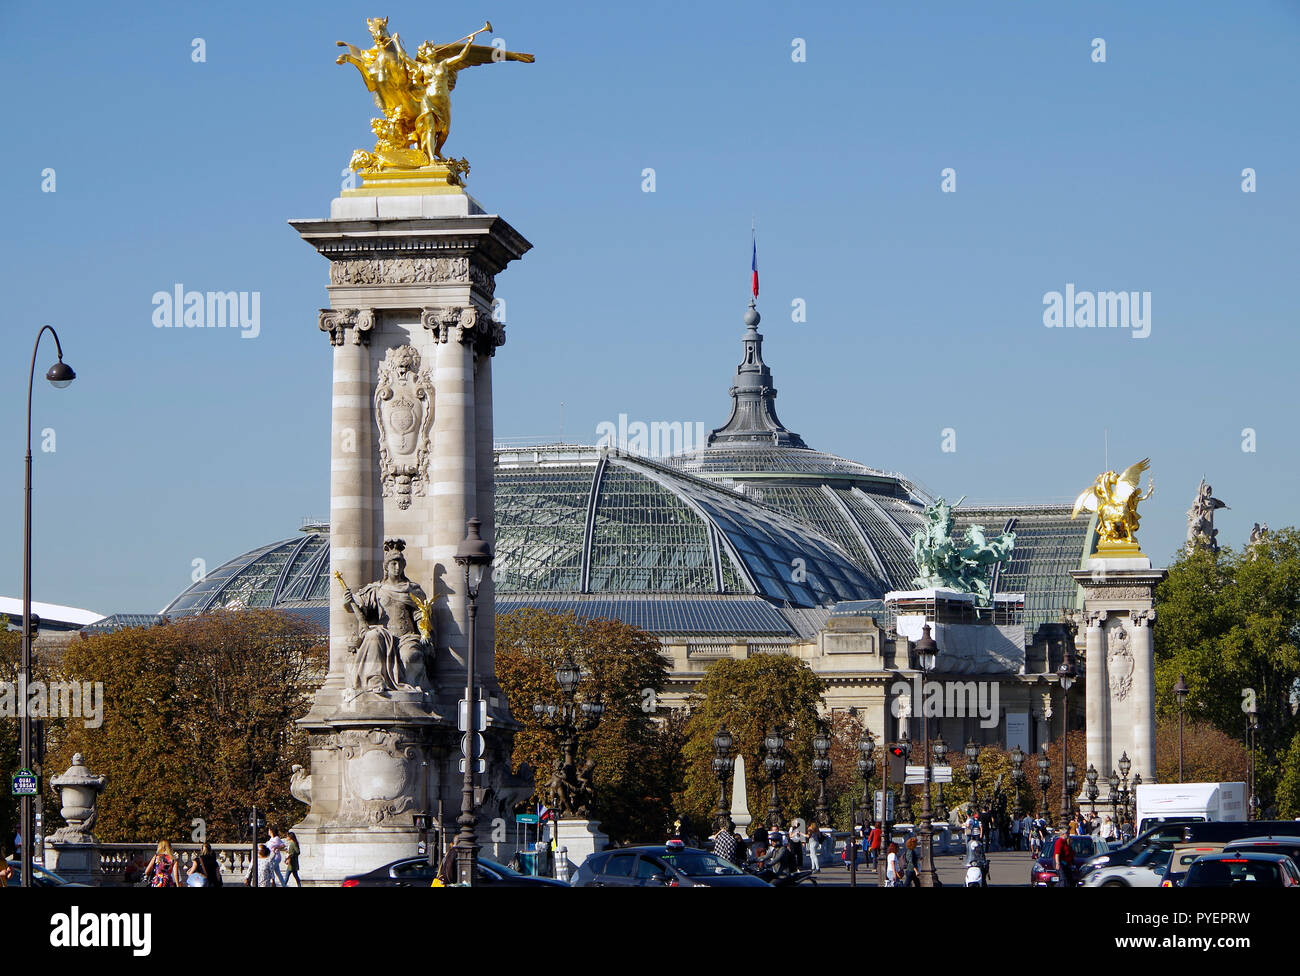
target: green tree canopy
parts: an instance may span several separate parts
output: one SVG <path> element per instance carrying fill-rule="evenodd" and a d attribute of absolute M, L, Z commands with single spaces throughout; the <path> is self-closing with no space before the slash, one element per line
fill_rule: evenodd
<path fill-rule="evenodd" d="M 1279 791 L 1289 751 L 1300 753 L 1300 724 L 1296 716 L 1297 690 L 1300 686 L 1300 531 L 1290 528 L 1268 534 L 1262 542 L 1241 552 L 1225 548 L 1216 554 L 1204 546 L 1180 555 L 1170 567 L 1168 577 L 1157 589 L 1156 682 L 1158 714 L 1177 716 L 1178 706 L 1172 690 L 1181 673 L 1190 688 L 1185 711 L 1190 719 L 1207 721 L 1233 740 L 1243 740 L 1245 735 L 1244 697 L 1253 696 L 1258 712 L 1258 789 L 1266 808 L 1275 793 L 1282 816 L 1300 815 L 1292 789 Z"/>
<path fill-rule="evenodd" d="M 668 799 L 680 784 L 680 725 L 658 701 L 667 683 L 667 666 L 657 638 L 617 620 L 580 620 L 574 613 L 558 614 L 536 609 L 526 609 L 498 616 L 496 624 L 496 671 L 514 717 L 523 727 L 515 737 L 512 762 L 516 770 L 526 764 L 533 770 L 536 787 L 542 787 L 560 750 L 555 737 L 532 712 L 535 704 L 557 704 L 563 699 L 554 672 L 568 653 L 583 673 L 576 695 L 581 702 L 600 698 L 606 709 L 597 728 L 579 738 L 579 754 L 594 761 L 596 817 L 613 840 L 659 840 L 670 818 Z"/>
<path fill-rule="evenodd" d="M 109 775 L 100 799 L 96 834 L 107 843 L 191 839 L 193 818 L 204 819 L 209 840 L 228 843 L 242 840 L 248 809 L 256 802 L 271 824 L 290 825 L 306 811 L 288 792 L 292 763 L 307 764 L 306 736 L 293 723 L 306 711 L 327 664 L 326 641 L 316 628 L 301 619 L 270 611 L 218 611 L 155 627 L 127 629 L 73 640 L 63 653 L 60 679 L 104 683 L 104 724 L 94 729 L 75 719 L 68 721 L 46 764 L 47 771 L 62 772 L 77 751 L 84 754 L 93 771 Z"/>
<path fill-rule="evenodd" d="M 686 727 L 685 786 L 677 797 L 679 812 L 687 814 L 696 825 L 711 824 L 718 797 L 718 782 L 712 770 L 714 735 L 723 724 L 734 738 L 732 754 L 745 756 L 748 805 L 755 824 L 766 821 L 769 798 L 769 782 L 763 768 L 762 739 L 775 727 L 786 738 L 786 765 L 779 789 L 781 816 L 786 821 L 794 817 L 810 818 L 815 804 L 814 777 L 811 770 L 812 745 L 824 684 L 806 663 L 796 658 L 777 654 L 758 654 L 745 659 L 722 659 L 709 667 L 697 688 Z"/>

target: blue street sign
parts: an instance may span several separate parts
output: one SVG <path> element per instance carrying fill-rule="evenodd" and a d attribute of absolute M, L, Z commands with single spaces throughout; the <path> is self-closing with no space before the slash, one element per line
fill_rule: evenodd
<path fill-rule="evenodd" d="M 39 777 L 31 769 L 20 769 L 11 777 L 11 786 L 12 794 L 16 796 L 39 796 Z"/>

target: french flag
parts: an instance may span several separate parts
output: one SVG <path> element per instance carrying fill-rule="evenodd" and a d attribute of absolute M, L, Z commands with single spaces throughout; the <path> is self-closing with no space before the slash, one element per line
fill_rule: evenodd
<path fill-rule="evenodd" d="M 759 294 L 759 276 L 757 264 L 756 243 L 756 236 L 753 240 L 752 259 L 752 293 L 755 300 Z"/>

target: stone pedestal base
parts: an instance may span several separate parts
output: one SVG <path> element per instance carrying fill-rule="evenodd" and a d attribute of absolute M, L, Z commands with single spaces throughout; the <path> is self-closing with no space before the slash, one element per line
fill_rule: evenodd
<path fill-rule="evenodd" d="M 92 838 L 88 844 L 60 843 L 50 839 L 45 845 L 44 867 L 74 883 L 94 886 L 99 883 L 101 860 L 96 841 Z"/>
<path fill-rule="evenodd" d="M 566 855 L 569 863 L 568 877 L 572 879 L 574 871 L 592 854 L 605 849 L 609 841 L 608 836 L 599 830 L 599 822 L 585 820 L 558 820 L 557 825 L 557 861 Z"/>

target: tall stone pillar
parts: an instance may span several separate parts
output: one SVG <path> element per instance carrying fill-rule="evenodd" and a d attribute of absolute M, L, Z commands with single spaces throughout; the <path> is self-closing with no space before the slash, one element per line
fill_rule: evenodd
<path fill-rule="evenodd" d="M 293 794 L 310 805 L 310 813 L 294 829 L 302 843 L 304 880 L 327 885 L 417 851 L 413 815 L 440 810 L 450 839 L 461 803 L 456 703 L 464 692 L 469 600 L 454 555 L 471 517 L 481 518 L 483 538 L 494 543 L 491 360 L 504 341 L 504 327 L 491 315 L 496 275 L 532 246 L 507 223 L 459 191 L 406 196 L 382 194 L 382 187 L 346 190 L 325 220 L 291 220 L 298 233 L 329 261 L 329 305 L 319 316 L 334 351 L 331 433 L 331 566 L 354 595 L 350 605 L 339 582 L 330 583 L 330 670 L 301 726 L 308 732 L 312 767 L 294 775 Z M 487 773 L 481 777 L 480 842 L 492 853 L 487 830 L 532 789 L 508 772 L 513 722 L 496 683 L 492 651 L 493 590 L 489 582 L 479 589 L 477 671 L 488 698 Z M 417 638 L 415 608 L 422 590 L 434 623 L 428 639 Z M 407 583 L 385 578 L 400 559 Z M 383 641 L 369 630 L 387 613 Z"/>
<path fill-rule="evenodd" d="M 1085 645 L 1087 760 L 1095 766 L 1102 781 L 1109 777 L 1124 752 L 1133 762 L 1131 776 L 1140 774 L 1144 783 L 1156 783 L 1153 640 L 1150 626 L 1154 620 L 1155 589 L 1166 575 L 1165 570 L 1153 568 L 1147 556 L 1138 555 L 1089 559 L 1087 568 L 1071 574 L 1084 590 L 1084 615 L 1087 622 Z"/>
<path fill-rule="evenodd" d="M 1087 762 L 1096 768 L 1102 778 L 1108 776 L 1112 764 L 1109 752 L 1109 739 L 1105 732 L 1107 721 L 1105 706 L 1107 691 L 1103 629 L 1105 615 L 1103 611 L 1093 610 L 1086 613 L 1085 650 L 1085 734 Z"/>

